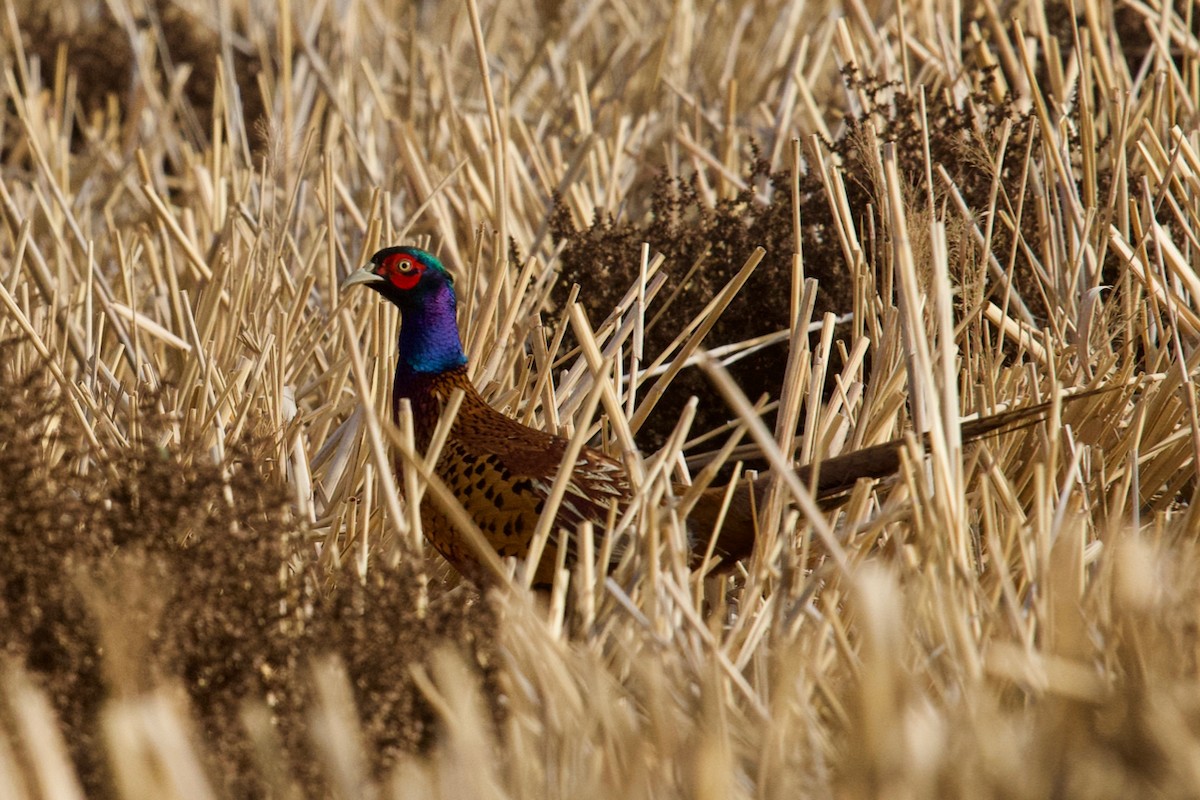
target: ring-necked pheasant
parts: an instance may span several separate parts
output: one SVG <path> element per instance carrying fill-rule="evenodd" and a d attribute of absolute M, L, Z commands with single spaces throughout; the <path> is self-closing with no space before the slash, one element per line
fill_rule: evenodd
<path fill-rule="evenodd" d="M 490 407 L 470 381 L 457 326 L 453 278 L 434 255 L 414 247 L 390 247 L 376 252 L 369 264 L 343 281 L 342 288 L 365 283 L 399 308 L 402 315 L 392 401 L 393 419 L 398 419 L 401 398 L 411 401 L 416 449 L 425 452 L 446 403 L 457 388 L 464 392 L 463 400 L 434 470 L 477 524 L 499 556 L 525 558 L 568 443 L 566 439 L 521 424 Z M 631 494 L 625 466 L 602 453 L 584 447 L 554 521 L 554 530 L 573 530 L 586 519 L 603 531 L 613 504 L 622 511 Z M 851 488 L 859 478 L 880 478 L 898 470 L 902 441 L 893 441 L 821 461 L 814 493 L 818 500 L 829 500 Z M 428 540 L 459 572 L 479 583 L 487 579 L 472 549 L 445 514 L 427 498 L 421 504 L 422 527 Z M 761 497 L 765 484 L 746 484 L 734 496 L 716 541 L 715 558 L 728 564 L 749 555 L 754 542 L 752 496 Z M 964 442 L 1033 418 L 1046 409 L 1043 403 L 962 424 Z M 722 505 L 725 486 L 706 491 L 691 511 L 690 519 L 699 536 L 709 536 Z M 534 584 L 550 584 L 558 552 L 552 537 L 534 574 Z M 811 484 L 811 468 L 801 466 L 797 471 L 802 483 Z"/>

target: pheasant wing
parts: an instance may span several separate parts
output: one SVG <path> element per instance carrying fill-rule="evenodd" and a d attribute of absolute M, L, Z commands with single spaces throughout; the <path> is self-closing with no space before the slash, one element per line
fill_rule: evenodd
<path fill-rule="evenodd" d="M 564 438 L 531 429 L 489 408 L 479 413 L 458 416 L 454 433 L 439 459 L 439 470 L 501 555 L 525 557 L 568 446 Z M 585 448 L 576 461 L 555 517 L 554 530 L 574 530 L 585 520 L 603 528 L 614 502 L 619 509 L 627 503 L 629 494 L 627 474 L 623 464 L 600 453 Z M 575 557 L 573 544 L 568 544 L 568 562 Z M 544 563 L 553 556 L 548 551 Z"/>

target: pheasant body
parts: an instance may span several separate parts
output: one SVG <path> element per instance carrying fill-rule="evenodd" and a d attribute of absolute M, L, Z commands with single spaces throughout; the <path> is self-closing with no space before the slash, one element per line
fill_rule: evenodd
<path fill-rule="evenodd" d="M 463 399 L 433 471 L 453 494 L 500 557 L 526 558 L 568 446 L 567 439 L 522 425 L 489 406 L 470 381 L 458 331 L 453 278 L 433 255 L 412 247 L 390 247 L 376 253 L 366 267 L 350 276 L 342 285 L 366 284 L 400 308 L 402 318 L 393 391 L 393 419 L 398 421 L 402 399 L 411 403 L 416 448 L 425 453 L 454 391 L 462 390 Z M 631 487 L 623 464 L 599 452 L 584 447 L 570 469 L 565 493 L 555 513 L 552 531 L 574 531 L 586 520 L 602 530 L 631 503 Z M 714 554 L 726 566 L 751 554 L 756 534 L 755 498 L 764 496 L 769 477 L 739 484 L 727 504 L 725 486 L 705 491 L 697 499 L 688 516 L 698 544 L 706 544 L 719 518 Z M 861 478 L 880 478 L 898 470 L 904 443 L 899 439 L 820 461 L 815 476 L 813 465 L 797 467 L 796 474 L 822 505 L 836 505 Z M 490 580 L 466 538 L 430 498 L 421 502 L 420 514 L 425 537 L 460 573 L 482 585 Z M 1037 421 L 1051 405 L 1042 403 L 961 424 L 963 442 Z M 574 560 L 574 537 L 561 540 L 552 535 L 534 572 L 534 584 L 551 584 L 562 546 L 567 564 Z"/>

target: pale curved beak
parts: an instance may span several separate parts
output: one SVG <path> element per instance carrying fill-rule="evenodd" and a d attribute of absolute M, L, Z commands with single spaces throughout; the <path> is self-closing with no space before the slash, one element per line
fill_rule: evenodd
<path fill-rule="evenodd" d="M 360 284 L 368 284 L 384 282 L 385 278 L 374 273 L 374 265 L 368 265 L 349 275 L 341 284 L 339 288 L 339 292 L 343 292 L 349 287 Z"/>

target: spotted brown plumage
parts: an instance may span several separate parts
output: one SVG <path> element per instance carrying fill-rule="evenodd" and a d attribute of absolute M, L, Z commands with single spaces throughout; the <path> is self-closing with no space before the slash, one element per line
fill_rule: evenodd
<path fill-rule="evenodd" d="M 393 416 L 398 417 L 400 399 L 408 398 L 413 408 L 415 444 L 420 451 L 427 448 L 439 418 L 455 389 L 463 390 L 463 399 L 448 438 L 439 455 L 434 470 L 479 527 L 499 556 L 524 559 L 568 444 L 565 439 L 523 425 L 488 406 L 472 385 L 462 365 L 437 374 L 397 374 L 393 396 Z M 626 471 L 620 463 L 596 451 L 585 449 L 580 455 L 554 521 L 553 530 L 573 530 L 584 520 L 603 525 L 611 509 L 624 510 L 630 492 Z M 424 502 L 421 509 L 422 527 L 431 544 L 461 573 L 477 580 L 482 577 L 475 557 L 451 522 L 433 503 Z M 550 583 L 557 554 L 557 538 L 552 538 L 534 576 L 534 583 Z"/>
<path fill-rule="evenodd" d="M 568 446 L 567 439 L 525 426 L 490 407 L 470 381 L 456 322 L 456 301 L 452 276 L 433 255 L 412 247 L 391 247 L 378 251 L 364 268 L 348 277 L 342 288 L 364 283 L 400 308 L 402 318 L 393 391 L 393 418 L 398 420 L 401 399 L 411 402 L 416 448 L 425 453 L 447 403 L 456 390 L 462 390 L 463 400 L 433 470 L 467 512 L 498 556 L 525 559 Z M 575 531 L 585 520 L 603 532 L 609 519 L 626 509 L 632 492 L 623 464 L 593 449 L 584 448 L 573 466 L 551 530 Z M 706 545 L 719 517 L 724 520 L 715 540 L 714 556 L 726 566 L 750 554 L 756 537 L 754 500 L 765 495 L 765 478 L 736 487 L 728 508 L 724 508 L 725 486 L 705 491 L 690 511 L 689 524 L 698 545 Z M 797 476 L 823 505 L 834 505 L 860 479 L 882 477 L 897 471 L 904 441 L 897 440 L 821 461 L 814 484 L 812 466 L 798 467 Z M 482 584 L 488 576 L 467 540 L 436 503 L 425 498 L 420 511 L 424 533 L 433 547 L 464 575 Z M 1045 415 L 1049 402 L 962 424 L 962 441 L 974 440 L 993 432 L 1027 424 Z M 534 572 L 534 584 L 550 584 L 559 555 L 560 540 L 552 535 Z M 563 561 L 573 562 L 573 542 L 567 539 Z"/>

